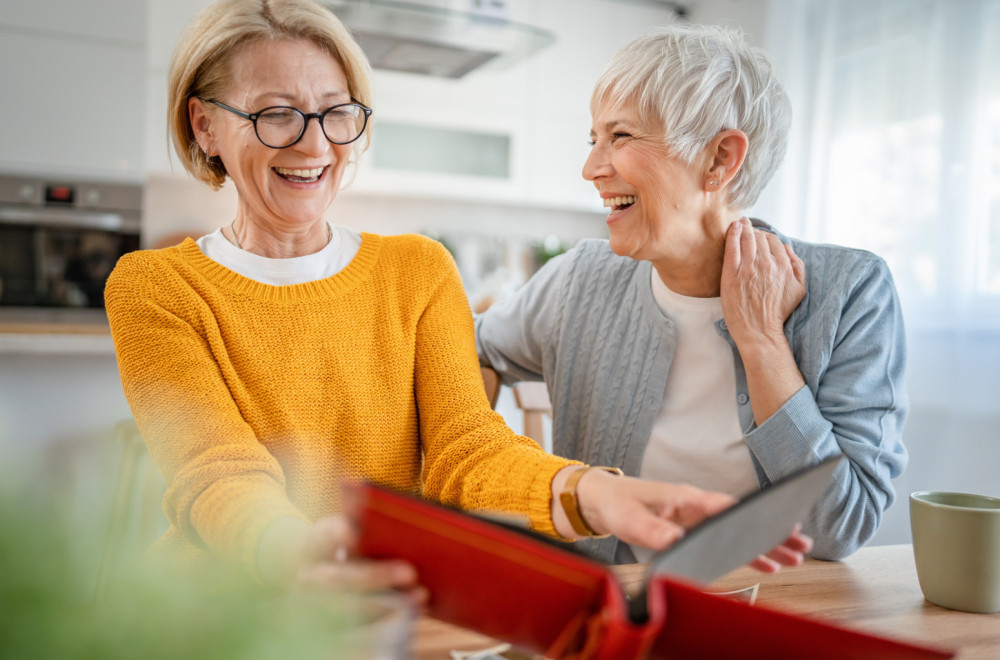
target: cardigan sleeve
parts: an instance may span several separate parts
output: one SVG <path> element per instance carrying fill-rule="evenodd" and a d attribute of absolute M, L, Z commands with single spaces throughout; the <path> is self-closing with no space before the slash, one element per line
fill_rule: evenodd
<path fill-rule="evenodd" d="M 564 286 L 580 247 L 550 260 L 510 297 L 500 301 L 475 318 L 475 334 L 477 351 L 481 365 L 491 367 L 499 373 L 507 385 L 523 380 L 543 380 L 543 361 L 545 350 L 556 350 L 555 337 L 565 298 L 563 294 Z"/>
<path fill-rule="evenodd" d="M 214 321 L 192 293 L 186 296 L 183 287 L 169 286 L 169 275 L 152 256 L 136 253 L 123 257 L 107 282 L 105 297 L 124 392 L 143 437 L 168 485 L 163 507 L 169 521 L 193 545 L 233 559 L 252 574 L 256 574 L 256 550 L 264 530 L 278 518 L 289 516 L 308 520 L 287 498 L 284 475 L 278 461 L 262 446 L 242 416 L 223 377 L 223 369 L 211 350 L 212 334 L 208 329 Z"/>
<path fill-rule="evenodd" d="M 889 270 L 882 260 L 874 257 L 869 261 L 855 266 L 863 271 L 841 306 L 818 310 L 810 322 L 834 329 L 825 350 L 813 344 L 813 353 L 829 353 L 827 364 L 773 415 L 746 436 L 747 443 L 769 480 L 774 480 L 801 467 L 842 452 L 846 458 L 834 476 L 832 484 L 804 523 L 804 531 L 814 537 L 814 557 L 833 560 L 848 556 L 874 536 L 884 511 L 895 500 L 891 480 L 901 474 L 908 460 L 902 441 L 902 430 L 908 408 L 904 382 L 905 360 L 905 337 L 901 310 Z M 796 359 L 821 359 L 818 354 Z"/>
<path fill-rule="evenodd" d="M 551 480 L 560 469 L 575 462 L 546 453 L 531 439 L 517 435 L 507 427 L 502 417 L 491 409 L 485 396 L 474 344 L 472 314 L 454 262 L 439 244 L 429 243 L 427 249 L 435 263 L 431 270 L 442 273 L 418 322 L 415 371 L 415 387 L 421 439 L 424 455 L 424 488 L 426 496 L 465 509 L 510 512 L 527 515 L 533 528 L 551 534 L 556 534 L 551 519 Z"/>

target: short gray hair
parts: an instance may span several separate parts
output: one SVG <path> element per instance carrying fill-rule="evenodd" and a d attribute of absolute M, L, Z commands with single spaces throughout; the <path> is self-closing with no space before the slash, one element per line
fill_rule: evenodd
<path fill-rule="evenodd" d="M 784 157 L 791 120 L 791 105 L 764 52 L 749 44 L 740 30 L 721 26 L 695 25 L 672 25 L 656 29 L 633 40 L 616 53 L 596 83 L 591 100 L 591 112 L 604 102 L 616 107 L 634 104 L 642 122 L 663 127 L 667 143 L 678 157 L 689 163 L 721 130 L 740 129 L 748 136 L 749 146 L 743 165 L 730 185 L 730 205 L 742 210 L 755 202 Z"/>

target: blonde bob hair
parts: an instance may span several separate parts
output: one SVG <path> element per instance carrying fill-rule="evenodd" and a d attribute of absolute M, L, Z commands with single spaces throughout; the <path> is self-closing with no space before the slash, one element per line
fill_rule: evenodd
<path fill-rule="evenodd" d="M 248 43 L 271 40 L 302 39 L 310 40 L 330 53 L 344 69 L 351 97 L 365 106 L 372 106 L 371 67 L 363 52 L 344 25 L 331 11 L 311 0 L 216 0 L 197 14 L 182 36 L 173 54 L 168 77 L 168 136 L 185 169 L 196 178 L 217 190 L 224 184 L 227 174 L 225 166 L 218 157 L 207 157 L 200 148 L 189 120 L 188 100 L 193 97 L 221 98 L 229 81 L 232 59 L 237 50 Z M 358 157 L 369 145 L 368 131 L 353 144 L 354 158 Z"/>
<path fill-rule="evenodd" d="M 612 109 L 632 105 L 645 125 L 662 127 L 668 145 L 676 156 L 690 164 L 701 150 L 722 130 L 737 129 L 747 134 L 749 145 L 743 165 L 729 186 L 729 205 L 738 209 L 748 208 L 755 202 L 784 157 L 791 120 L 791 105 L 764 52 L 750 45 L 739 30 L 727 27 L 700 25 L 672 25 L 654 30 L 635 39 L 616 53 L 596 83 L 591 99 L 591 111 L 607 103 Z"/>

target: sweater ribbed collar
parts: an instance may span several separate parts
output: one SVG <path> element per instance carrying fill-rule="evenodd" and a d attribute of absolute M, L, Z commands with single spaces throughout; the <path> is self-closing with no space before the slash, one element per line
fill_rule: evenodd
<path fill-rule="evenodd" d="M 305 302 L 342 296 L 356 287 L 369 277 L 378 259 L 384 240 L 382 236 L 361 232 L 362 240 L 359 251 L 345 268 L 331 277 L 299 284 L 278 286 L 262 283 L 235 272 L 207 257 L 190 237 L 174 249 L 177 257 L 217 285 L 247 297 L 267 301 L 288 303 Z"/>

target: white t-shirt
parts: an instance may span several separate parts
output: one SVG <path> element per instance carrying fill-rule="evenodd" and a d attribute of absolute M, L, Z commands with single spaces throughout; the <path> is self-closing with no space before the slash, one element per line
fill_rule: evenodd
<path fill-rule="evenodd" d="M 347 266 L 360 250 L 361 234 L 355 230 L 331 224 L 332 237 L 329 243 L 318 252 L 305 256 L 279 259 L 263 257 L 238 248 L 223 235 L 221 228 L 196 240 L 200 249 L 207 257 L 233 271 L 261 283 L 277 286 L 299 284 L 331 277 Z"/>
<path fill-rule="evenodd" d="M 700 298 L 684 296 L 669 290 L 653 268 L 651 280 L 653 295 L 659 307 L 674 324 L 677 346 L 666 384 L 665 393 L 644 454 L 639 474 L 642 478 L 666 482 L 691 484 L 704 489 L 724 492 L 739 497 L 759 489 L 755 470 L 739 424 L 734 362 L 731 346 L 716 332 L 715 323 L 723 318 L 721 298 Z M 631 546 L 638 561 L 648 562 L 653 552 L 644 548 Z"/>

